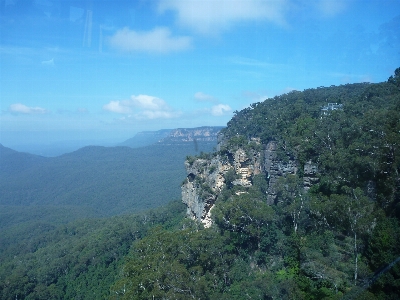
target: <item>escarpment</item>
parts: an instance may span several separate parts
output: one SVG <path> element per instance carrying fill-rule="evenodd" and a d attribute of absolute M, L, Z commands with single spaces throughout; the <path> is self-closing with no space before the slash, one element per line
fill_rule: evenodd
<path fill-rule="evenodd" d="M 252 187 L 254 176 L 261 175 L 265 177 L 267 185 L 265 188 L 267 199 L 267 204 L 271 205 L 275 203 L 277 195 L 276 187 L 280 178 L 285 177 L 290 174 L 296 175 L 300 167 L 299 162 L 289 154 L 279 152 L 277 148 L 277 141 L 271 141 L 266 144 L 261 144 L 260 139 L 251 139 L 247 144 L 239 146 L 226 144 L 221 138 L 218 147 L 219 151 L 208 154 L 203 154 L 198 157 L 188 157 L 185 163 L 186 170 L 188 175 L 182 186 L 182 200 L 187 206 L 187 215 L 193 219 L 202 222 L 206 228 L 211 225 L 211 211 L 215 204 L 221 192 L 225 188 L 229 188 L 236 187 L 236 194 L 246 193 L 246 188 Z M 307 190 L 314 184 L 318 182 L 318 170 L 316 165 L 310 161 L 303 165 L 303 175 L 304 189 Z"/>
<path fill-rule="evenodd" d="M 375 201 L 390 214 L 400 215 L 398 179 L 400 172 L 398 165 L 400 155 L 398 148 L 399 92 L 397 83 L 392 80 L 376 85 L 364 83 L 305 90 L 302 92 L 294 91 L 253 104 L 240 111 L 236 111 L 226 127 L 218 133 L 218 145 L 215 153 L 189 158 L 186 163 L 188 177 L 182 187 L 183 202 L 187 204 L 188 215 L 209 225 L 211 210 L 218 201 L 245 193 L 261 192 L 263 200 L 269 205 L 288 206 L 293 204 L 295 199 L 306 192 L 311 196 L 318 207 L 320 199 L 329 199 L 333 195 L 342 195 L 346 197 L 354 197 L 354 191 L 359 188 L 371 201 Z"/>

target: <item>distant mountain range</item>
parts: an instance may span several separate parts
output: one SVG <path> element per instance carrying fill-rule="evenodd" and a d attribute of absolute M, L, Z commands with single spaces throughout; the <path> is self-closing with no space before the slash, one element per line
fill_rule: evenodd
<path fill-rule="evenodd" d="M 96 146 L 104 146 L 108 147 L 119 146 L 126 146 L 131 148 L 135 148 L 147 146 L 158 143 L 182 143 L 190 142 L 195 146 L 194 141 L 199 142 L 206 142 L 217 143 L 217 133 L 224 127 L 220 126 L 203 126 L 205 127 L 191 128 L 165 129 L 154 131 L 143 131 L 138 133 L 134 136 L 122 142 L 117 143 L 105 140 L 80 140 L 60 141 L 48 144 L 30 144 L 8 145 L 6 146 L 20 152 L 24 152 L 47 157 L 54 157 L 75 151 L 81 148 L 89 145 Z M 208 151 L 204 149 L 201 149 L 201 145 L 197 145 L 201 151 Z"/>
<path fill-rule="evenodd" d="M 205 127 L 191 128 L 180 128 L 172 130 L 167 137 L 158 142 L 161 144 L 170 144 L 177 143 L 175 144 L 193 143 L 195 144 L 204 142 L 207 143 L 217 143 L 218 139 L 218 134 L 223 127 L 219 126 L 203 126 Z"/>
<path fill-rule="evenodd" d="M 126 146 L 134 148 L 151 145 L 152 144 L 184 144 L 191 143 L 195 145 L 200 142 L 211 143 L 217 143 L 218 134 L 221 129 L 225 127 L 222 126 L 202 126 L 204 127 L 190 128 L 164 129 L 156 131 L 146 131 L 137 133 L 134 137 L 127 140 L 118 145 L 121 146 Z"/>
<path fill-rule="evenodd" d="M 217 144 L 217 134 L 222 127 L 203 127 L 191 129 L 162 130 L 154 132 L 146 132 L 139 134 L 123 143 L 127 145 L 145 145 L 136 148 L 124 146 L 111 147 L 95 146 L 87 146 L 73 152 L 54 157 L 45 157 L 16 151 L 0 145 L 0 206 L 55 206 L 82 207 L 91 215 L 113 215 L 132 212 L 162 205 L 173 199 L 179 199 L 181 195 L 180 184 L 185 175 L 184 162 L 186 156 L 197 154 L 201 151 L 210 153 Z"/>
<path fill-rule="evenodd" d="M 23 206 L 78 206 L 97 216 L 127 213 L 162 205 L 172 200 L 180 198 L 180 183 L 185 175 L 184 167 L 182 162 L 187 154 L 195 154 L 192 145 L 178 146 L 155 145 L 138 148 L 89 146 L 61 156 L 48 158 L 15 151 L 0 145 L 0 205 Z"/>

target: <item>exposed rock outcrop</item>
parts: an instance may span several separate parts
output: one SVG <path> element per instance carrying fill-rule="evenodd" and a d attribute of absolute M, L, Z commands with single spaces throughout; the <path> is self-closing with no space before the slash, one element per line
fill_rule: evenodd
<path fill-rule="evenodd" d="M 198 158 L 191 161 L 186 160 L 185 165 L 188 175 L 182 187 L 182 200 L 187 206 L 187 214 L 194 219 L 199 220 L 207 227 L 211 224 L 210 214 L 211 210 L 215 203 L 219 194 L 227 183 L 225 178 L 228 171 L 233 169 L 235 176 L 228 184 L 248 187 L 252 185 L 251 180 L 252 176 L 262 173 L 261 152 L 253 151 L 246 151 L 240 148 L 235 151 L 217 155 L 208 159 Z"/>
<path fill-rule="evenodd" d="M 276 198 L 276 192 L 275 188 L 278 181 L 280 177 L 285 176 L 289 174 L 295 175 L 298 169 L 296 160 L 289 156 L 291 155 L 283 154 L 286 156 L 281 158 L 277 156 L 277 143 L 274 141 L 270 141 L 266 146 L 264 153 L 264 171 L 268 180 L 269 184 L 267 198 L 267 203 L 270 205 L 274 203 Z"/>
<path fill-rule="evenodd" d="M 308 161 L 304 166 L 304 172 L 303 181 L 304 189 L 307 190 L 313 185 L 319 182 L 319 178 L 317 176 L 318 172 L 318 168 L 316 164 L 315 164 L 310 161 Z"/>
<path fill-rule="evenodd" d="M 187 206 L 187 214 L 194 219 L 200 221 L 207 227 L 211 225 L 211 211 L 220 193 L 225 185 L 248 187 L 252 186 L 252 181 L 255 175 L 264 174 L 269 186 L 266 188 L 267 198 L 267 203 L 270 205 L 274 204 L 277 196 L 276 185 L 280 178 L 290 174 L 294 175 L 297 174 L 300 166 L 297 160 L 288 153 L 278 152 L 277 146 L 277 142 L 271 141 L 266 145 L 260 145 L 259 140 L 252 139 L 251 143 L 257 147 L 236 147 L 236 150 L 230 149 L 226 150 L 226 145 L 224 145 L 226 151 L 220 151 L 214 154 L 204 158 L 191 158 L 184 163 L 188 174 L 186 179 L 182 187 L 182 200 Z M 304 178 L 303 176 L 304 189 L 307 190 L 314 184 L 318 182 L 318 170 L 316 165 L 309 161 L 304 166 Z M 222 149 L 221 145 L 225 142 L 220 140 L 218 149 Z M 235 175 L 232 177 L 232 170 Z M 231 175 L 227 175 L 229 171 Z"/>
<path fill-rule="evenodd" d="M 193 219 L 202 221 L 205 226 L 210 225 L 210 212 L 216 200 L 217 196 L 221 191 L 225 183 L 224 175 L 232 166 L 229 164 L 223 164 L 219 156 L 217 156 L 211 159 L 197 159 L 191 162 L 187 161 L 186 160 L 185 165 L 188 175 L 182 187 L 182 200 L 187 206 L 187 215 L 193 218 Z"/>
<path fill-rule="evenodd" d="M 262 173 L 261 160 L 261 153 L 256 151 L 250 151 L 250 153 L 246 153 L 246 151 L 240 148 L 233 153 L 233 167 L 235 171 L 239 178 L 232 182 L 235 185 L 239 185 L 247 187 L 252 185 L 251 180 L 253 176 Z"/>

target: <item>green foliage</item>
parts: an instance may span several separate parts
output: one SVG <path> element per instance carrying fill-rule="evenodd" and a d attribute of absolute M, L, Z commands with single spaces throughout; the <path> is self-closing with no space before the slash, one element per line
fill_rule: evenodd
<path fill-rule="evenodd" d="M 13 299 L 18 298 L 37 299 L 106 299 L 109 295 L 109 288 L 113 284 L 125 257 L 128 253 L 132 242 L 146 235 L 148 229 L 158 224 L 170 229 L 176 228 L 183 216 L 184 206 L 176 200 L 164 208 L 145 212 L 141 214 L 121 216 L 104 219 L 85 219 L 63 224 L 48 223 L 44 220 L 40 221 L 34 219 L 3 229 L 0 239 L 0 299 Z"/>
<path fill-rule="evenodd" d="M 178 232 L 170 232 L 157 228 L 152 231 L 150 235 L 135 244 L 123 270 L 123 276 L 112 288 L 112 299 L 138 299 L 165 298 L 182 299 L 193 298 L 209 299 L 210 295 L 223 291 L 226 285 L 221 279 L 227 276 L 227 269 L 233 258 L 228 254 L 222 253 L 223 246 L 223 240 L 218 237 L 217 233 L 209 230 L 194 231 L 189 228 Z"/>
<path fill-rule="evenodd" d="M 400 247 L 400 225 L 398 219 L 390 218 L 384 218 L 378 223 L 369 239 L 366 254 L 372 270 L 374 270 L 374 274 L 371 291 L 378 295 L 386 295 L 387 298 L 396 298 L 398 294 L 398 289 L 400 282 L 400 263 L 399 259 Z"/>
<path fill-rule="evenodd" d="M 242 148 L 246 146 L 248 143 L 247 139 L 243 136 L 239 135 L 235 136 L 233 136 L 233 137 L 229 139 L 227 146 L 228 149 L 233 150 L 237 150 L 238 148 Z"/>
<path fill-rule="evenodd" d="M 369 239 L 368 244 L 367 254 L 372 268 L 377 269 L 395 260 L 400 252 L 400 225 L 398 220 L 393 218 L 384 218 L 378 223 L 374 229 L 372 234 Z"/>
<path fill-rule="evenodd" d="M 258 175 L 254 175 L 252 179 L 252 184 L 251 191 L 254 193 L 256 193 L 257 197 L 267 200 L 265 198 L 268 187 L 268 183 L 264 174 L 256 174 Z"/>
<path fill-rule="evenodd" d="M 196 158 L 197 157 L 188 155 L 187 157 L 186 155 L 186 163 L 187 161 L 189 165 L 192 166 L 194 162 L 196 159 Z"/>
<path fill-rule="evenodd" d="M 213 211 L 215 222 L 221 229 L 236 233 L 237 233 L 239 244 L 246 244 L 248 248 L 254 247 L 255 249 L 260 248 L 261 236 L 263 232 L 262 228 L 267 227 L 272 220 L 274 214 L 273 209 L 264 202 L 254 198 L 247 194 L 242 194 L 233 198 L 217 206 Z"/>
<path fill-rule="evenodd" d="M 238 176 L 233 168 L 230 168 L 224 175 L 226 187 L 227 185 L 228 189 L 230 189 L 234 186 L 233 183 L 235 180 L 239 178 L 239 176 Z"/>
<path fill-rule="evenodd" d="M 399 87 L 400 87 L 400 68 L 397 68 L 394 73 L 394 76 L 390 76 L 388 80 L 388 82 L 393 84 Z"/>
<path fill-rule="evenodd" d="M 209 168 L 209 172 L 211 175 L 214 171 L 215 173 L 215 170 L 218 168 L 214 165 Z"/>

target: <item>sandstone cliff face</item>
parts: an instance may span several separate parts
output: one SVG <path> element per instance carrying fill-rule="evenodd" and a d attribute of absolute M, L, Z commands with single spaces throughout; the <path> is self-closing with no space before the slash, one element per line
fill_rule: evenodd
<path fill-rule="evenodd" d="M 182 187 L 182 200 L 187 206 L 187 215 L 194 219 L 202 222 L 206 227 L 211 224 L 210 213 L 219 193 L 220 193 L 225 184 L 224 174 L 232 167 L 230 164 L 224 164 L 220 156 L 209 159 L 197 159 L 192 162 L 185 161 L 185 165 L 188 175 Z"/>
<path fill-rule="evenodd" d="M 191 128 L 180 128 L 171 130 L 168 136 L 161 140 L 160 143 L 183 143 L 199 141 L 200 142 L 217 142 L 219 132 L 224 127 L 212 126 L 203 126 L 205 127 Z"/>
<path fill-rule="evenodd" d="M 248 153 L 240 148 L 233 153 L 233 159 L 232 164 L 235 171 L 239 178 L 233 181 L 233 185 L 239 185 L 247 187 L 252 185 L 251 180 L 253 176 L 261 173 L 262 171 L 261 156 L 261 152 L 255 151 L 251 151 Z"/>
<path fill-rule="evenodd" d="M 200 221 L 207 227 L 211 225 L 211 211 L 218 198 L 221 191 L 227 184 L 245 187 L 251 186 L 253 177 L 259 174 L 264 174 L 268 183 L 267 192 L 267 203 L 270 205 L 274 204 L 277 196 L 275 188 L 279 178 L 292 174 L 297 174 L 300 166 L 296 159 L 287 154 L 278 154 L 276 142 L 272 141 L 265 145 L 261 145 L 261 147 L 253 147 L 239 148 L 235 150 L 229 150 L 223 153 L 220 151 L 213 155 L 203 158 L 192 158 L 191 161 L 186 161 L 185 165 L 188 175 L 182 187 L 182 200 L 187 206 L 187 215 L 196 220 Z M 307 190 L 314 184 L 318 182 L 318 171 L 316 165 L 309 161 L 303 166 L 303 181 L 304 189 Z M 235 176 L 232 181 L 231 176 L 227 176 L 228 172 L 234 172 Z M 253 140 L 253 145 L 260 145 L 258 140 Z M 218 148 L 221 149 L 221 143 Z"/>

